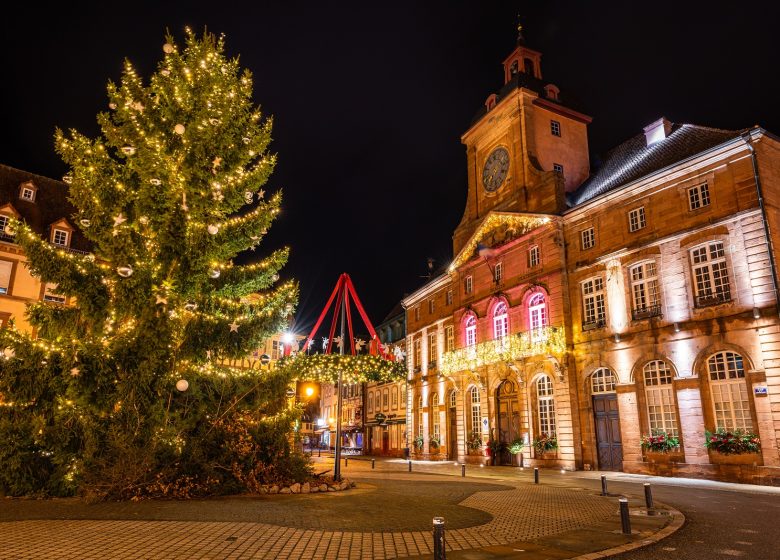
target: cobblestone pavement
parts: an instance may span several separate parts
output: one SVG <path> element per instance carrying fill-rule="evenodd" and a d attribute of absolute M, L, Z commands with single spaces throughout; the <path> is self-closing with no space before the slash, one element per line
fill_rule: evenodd
<path fill-rule="evenodd" d="M 442 514 L 448 522 L 447 549 L 453 552 L 495 548 L 518 542 L 536 540 L 600 525 L 602 532 L 615 526 L 616 501 L 581 489 L 531 483 L 517 478 L 463 478 L 422 472 L 409 474 L 399 463 L 378 463 L 378 470 L 370 470 L 367 462 L 351 461 L 342 473 L 357 482 L 357 488 L 339 494 L 247 497 L 196 502 L 152 502 L 90 506 L 74 501 L 3 500 L 0 505 L 0 559 L 54 558 L 203 559 L 271 558 L 276 559 L 386 559 L 432 554 L 431 517 Z M 420 466 L 420 470 L 447 469 L 443 466 Z M 609 542 L 625 543 L 633 539 L 622 536 Z M 645 536 L 666 524 L 660 521 Z"/>

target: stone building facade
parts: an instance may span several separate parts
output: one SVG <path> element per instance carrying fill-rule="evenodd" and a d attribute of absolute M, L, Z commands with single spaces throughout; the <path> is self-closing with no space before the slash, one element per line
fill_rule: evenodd
<path fill-rule="evenodd" d="M 780 359 L 776 238 L 780 225 L 780 141 L 759 127 L 733 131 L 658 120 L 607 154 L 598 170 L 588 169 L 587 116 L 569 106 L 558 88 L 542 79 L 541 54 L 526 47 L 523 38 L 504 63 L 505 85 L 489 98 L 462 140 L 466 148 L 469 187 L 464 215 L 453 236 L 453 261 L 447 272 L 406 297 L 410 432 L 415 438 L 414 455 L 420 458 L 517 464 L 504 447 L 522 440 L 524 463 L 561 467 L 688 475 L 768 483 L 780 481 Z M 761 452 L 724 456 L 705 447 L 706 434 L 717 429 L 755 433 L 761 441 Z M 675 437 L 680 445 L 665 454 L 653 453 L 642 447 L 642 437 L 661 433 Z M 540 445 L 554 436 L 556 444 Z"/>

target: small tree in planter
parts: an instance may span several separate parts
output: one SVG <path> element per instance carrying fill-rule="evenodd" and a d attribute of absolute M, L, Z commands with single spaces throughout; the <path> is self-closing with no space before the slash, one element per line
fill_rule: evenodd
<path fill-rule="evenodd" d="M 433 450 L 438 450 L 441 444 L 440 437 L 440 436 L 434 434 L 430 434 L 429 437 L 429 447 Z"/>
<path fill-rule="evenodd" d="M 518 436 L 509 444 L 508 449 L 509 453 L 513 455 L 515 459 L 517 466 L 522 466 L 523 459 L 522 452 L 524 448 L 525 444 L 524 439 Z"/>
<path fill-rule="evenodd" d="M 499 439 L 494 438 L 493 434 L 493 430 L 491 429 L 490 435 L 489 439 L 487 443 L 489 454 L 491 457 L 491 464 L 496 465 L 496 460 L 499 456 L 507 447 L 505 443 Z"/>
<path fill-rule="evenodd" d="M 414 448 L 418 451 L 422 451 L 422 450 L 424 446 L 424 439 L 423 435 L 420 434 L 415 437 L 413 441 Z"/>
<path fill-rule="evenodd" d="M 641 446 L 645 451 L 659 453 L 667 453 L 675 450 L 679 448 L 679 438 L 664 431 L 659 431 L 655 430 L 649 435 L 643 435 L 642 437 Z"/>
<path fill-rule="evenodd" d="M 534 439 L 534 446 L 538 454 L 543 454 L 556 451 L 558 448 L 558 444 L 556 435 L 552 434 L 553 435 L 542 433 Z"/>
<path fill-rule="evenodd" d="M 705 431 L 705 447 L 710 450 L 716 451 L 724 455 L 737 455 L 751 453 L 759 453 L 761 448 L 759 435 L 740 430 L 731 431 L 719 429 L 714 432 Z"/>

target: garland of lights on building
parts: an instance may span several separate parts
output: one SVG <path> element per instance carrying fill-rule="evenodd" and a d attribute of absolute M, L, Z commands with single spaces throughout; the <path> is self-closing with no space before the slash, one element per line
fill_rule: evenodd
<path fill-rule="evenodd" d="M 482 366 L 500 362 L 507 362 L 540 355 L 562 355 L 565 351 L 566 345 L 564 327 L 546 327 L 532 331 L 519 333 L 500 339 L 487 341 L 473 346 L 446 352 L 442 355 L 440 370 L 442 374 L 449 375 L 466 370 L 473 370 Z"/>

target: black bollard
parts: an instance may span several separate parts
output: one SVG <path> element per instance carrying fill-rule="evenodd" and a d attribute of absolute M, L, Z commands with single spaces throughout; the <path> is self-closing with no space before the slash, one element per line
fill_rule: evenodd
<path fill-rule="evenodd" d="M 433 560 L 445 560 L 446 557 L 445 552 L 445 522 L 443 518 L 439 517 L 433 517 L 433 537 L 434 541 L 433 545 Z"/>
<path fill-rule="evenodd" d="M 375 459 L 372 458 L 371 462 L 371 466 L 372 470 L 375 469 Z"/>
<path fill-rule="evenodd" d="M 601 475 L 601 494 L 602 496 L 606 496 L 608 495 L 607 484 L 607 480 L 606 475 Z"/>
<path fill-rule="evenodd" d="M 539 484 L 539 469 L 535 467 L 534 470 L 534 482 L 535 484 Z"/>
<path fill-rule="evenodd" d="M 631 524 L 629 515 L 628 500 L 627 498 L 620 498 L 619 500 L 621 521 L 622 529 L 622 533 L 630 535 L 632 531 L 631 530 Z"/>
<path fill-rule="evenodd" d="M 321 457 L 321 448 L 322 447 L 318 448 L 318 457 Z"/>
<path fill-rule="evenodd" d="M 408 472 L 412 472 L 412 463 L 410 459 L 408 462 Z"/>
<path fill-rule="evenodd" d="M 348 465 L 348 457 L 345 457 L 345 469 Z"/>
<path fill-rule="evenodd" d="M 466 476 L 466 465 L 465 463 L 461 465 L 461 476 L 464 477 Z"/>
<path fill-rule="evenodd" d="M 651 487 L 651 483 L 644 483 L 644 491 L 646 503 L 647 511 L 648 515 L 655 515 L 653 499 Z"/>

